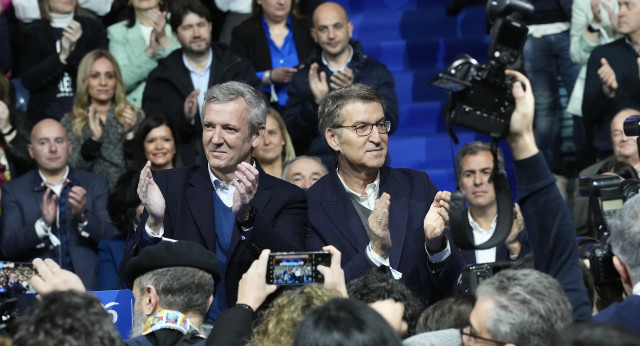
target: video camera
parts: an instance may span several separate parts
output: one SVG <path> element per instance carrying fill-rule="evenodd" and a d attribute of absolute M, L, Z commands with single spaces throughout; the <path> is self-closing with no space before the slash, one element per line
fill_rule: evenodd
<path fill-rule="evenodd" d="M 449 134 L 457 145 L 458 141 L 452 129 L 451 124 L 460 125 L 475 131 L 489 135 L 495 138 L 506 138 L 509 131 L 510 117 L 516 105 L 512 93 L 513 79 L 505 76 L 506 66 L 513 64 L 518 60 L 527 36 L 528 30 L 523 20 L 534 12 L 534 6 L 525 0 L 492 0 L 487 3 L 487 16 L 489 20 L 493 24 L 490 33 L 489 56 L 491 60 L 489 64 L 480 64 L 466 53 L 460 56 L 440 74 L 429 81 L 432 85 L 446 89 L 450 91 L 450 98 L 443 113 L 445 117 Z"/>
<path fill-rule="evenodd" d="M 609 233 L 607 224 L 626 201 L 640 192 L 640 181 L 635 179 L 623 179 L 616 175 L 593 175 L 579 178 L 579 189 L 581 196 L 589 197 L 589 216 L 590 228 L 596 237 L 579 237 L 578 252 L 581 258 L 589 260 L 589 267 L 597 286 L 603 286 L 620 285 L 620 278 L 612 262 L 613 255 L 609 241 Z"/>

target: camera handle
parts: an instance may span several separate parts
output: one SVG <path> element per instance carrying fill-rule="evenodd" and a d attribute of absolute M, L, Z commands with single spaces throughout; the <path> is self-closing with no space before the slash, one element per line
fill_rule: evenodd
<path fill-rule="evenodd" d="M 450 230 L 455 244 L 462 249 L 477 249 L 482 250 L 492 248 L 504 242 L 508 236 L 511 230 L 513 222 L 513 204 L 508 180 L 505 172 L 499 170 L 497 159 L 497 147 L 498 139 L 493 138 L 492 147 L 492 153 L 494 160 L 494 164 L 492 173 L 489 182 L 493 182 L 496 197 L 497 209 L 497 222 L 495 230 L 490 239 L 481 244 L 475 245 L 472 234 L 467 231 L 470 229 L 466 207 L 466 203 L 463 192 L 459 189 L 452 194 L 450 205 Z"/>

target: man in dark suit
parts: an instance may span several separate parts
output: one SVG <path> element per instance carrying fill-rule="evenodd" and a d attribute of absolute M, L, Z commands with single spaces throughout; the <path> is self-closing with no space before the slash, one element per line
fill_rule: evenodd
<path fill-rule="evenodd" d="M 493 235 L 496 226 L 498 209 L 494 185 L 488 181 L 493 169 L 494 162 L 490 143 L 475 141 L 466 144 L 460 150 L 457 157 L 458 175 L 458 183 L 465 196 L 469 206 L 467 214 L 469 226 L 468 232 L 472 235 L 476 245 L 484 243 Z M 504 243 L 490 249 L 480 250 L 461 250 L 466 264 L 486 263 L 513 260 L 517 259 L 527 242 L 523 239 L 524 221 L 517 203 L 514 208 L 514 219 L 512 229 Z M 504 172 L 504 160 L 502 152 L 498 147 L 498 155 L 497 159 L 499 170 Z"/>
<path fill-rule="evenodd" d="M 211 317 L 235 303 L 240 278 L 264 248 L 274 251 L 288 251 L 303 250 L 306 198 L 304 191 L 293 185 L 266 174 L 251 156 L 253 149 L 258 146 L 264 134 L 266 118 L 266 104 L 260 92 L 248 85 L 237 82 L 227 82 L 213 87 L 205 93 L 203 143 L 208 162 L 206 166 L 192 166 L 158 172 L 155 177 L 151 175 L 149 162 L 142 171 L 138 189 L 139 196 L 146 209 L 142 216 L 133 251 L 134 256 L 140 247 L 158 242 L 161 237 L 194 241 L 215 252 L 221 263 L 222 281 L 217 287 Z"/>
<path fill-rule="evenodd" d="M 399 119 L 394 77 L 384 64 L 366 55 L 358 41 L 351 39 L 353 32 L 353 23 L 349 21 L 346 11 L 340 4 L 333 2 L 326 2 L 316 8 L 313 15 L 312 36 L 318 46 L 311 53 L 310 59 L 300 66 L 287 88 L 289 97 L 283 115 L 297 154 L 319 156 L 328 167 L 334 166 L 333 156 L 324 143 L 324 139 L 317 126 L 317 107 L 330 91 L 340 89 L 355 83 L 361 83 L 373 88 L 385 99 L 385 119 L 391 123 L 390 134 L 397 128 Z"/>
<path fill-rule="evenodd" d="M 96 289 L 97 285 L 96 269 L 98 242 L 117 233 L 107 213 L 108 187 L 106 179 L 82 170 L 69 168 L 68 161 L 72 148 L 65 131 L 58 121 L 51 119 L 45 119 L 36 124 L 31 133 L 31 142 L 28 147 L 30 155 L 37 163 L 38 168 L 28 172 L 19 178 L 5 183 L 2 193 L 2 230 L 0 242 L 4 258 L 17 261 L 29 261 L 36 257 L 48 257 L 54 259 L 62 268 L 78 273 L 87 289 Z"/>
<path fill-rule="evenodd" d="M 449 293 L 462 267 L 462 259 L 458 250 L 445 237 L 445 224 L 448 219 L 450 193 L 445 191 L 438 192 L 425 173 L 407 169 L 394 169 L 384 166 L 390 123 L 385 116 L 383 98 L 372 88 L 359 83 L 329 93 L 319 106 L 319 127 L 326 141 L 337 157 L 338 167 L 318 181 L 308 191 L 308 216 L 310 227 L 305 238 L 305 247 L 310 250 L 317 250 L 326 245 L 333 245 L 342 252 L 342 263 L 347 281 L 353 279 L 376 267 L 388 267 L 395 278 L 400 279 L 425 302 L 434 300 L 443 294 Z"/>
<path fill-rule="evenodd" d="M 205 6 L 197 0 L 176 1 L 171 10 L 170 24 L 174 35 L 183 47 L 176 50 L 164 59 L 159 61 L 158 66 L 149 74 L 143 96 L 142 107 L 146 114 L 163 114 L 172 119 L 178 130 L 182 146 L 182 160 L 185 165 L 204 163 L 205 159 L 199 139 L 202 128 L 202 118 L 200 113 L 205 91 L 211 86 L 231 80 L 240 81 L 259 87 L 261 83 L 255 75 L 254 69 L 249 62 L 232 53 L 226 45 L 211 42 L 211 15 Z"/>

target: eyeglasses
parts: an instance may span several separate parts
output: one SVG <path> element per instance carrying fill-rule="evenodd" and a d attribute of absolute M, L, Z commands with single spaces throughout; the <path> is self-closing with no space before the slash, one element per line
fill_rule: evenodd
<path fill-rule="evenodd" d="M 461 342 L 462 346 L 463 345 L 467 344 L 470 338 L 472 338 L 489 342 L 504 346 L 504 345 L 508 344 L 507 343 L 479 336 L 471 332 L 471 327 L 469 326 L 465 326 L 467 327 L 460 328 Z"/>
<path fill-rule="evenodd" d="M 391 124 L 390 121 L 381 121 L 375 124 L 371 123 L 362 123 L 357 125 L 343 126 L 337 126 L 333 128 L 350 128 L 354 130 L 358 136 L 368 136 L 372 132 L 374 125 L 377 129 L 379 134 L 385 134 L 389 132 L 391 128 Z"/>

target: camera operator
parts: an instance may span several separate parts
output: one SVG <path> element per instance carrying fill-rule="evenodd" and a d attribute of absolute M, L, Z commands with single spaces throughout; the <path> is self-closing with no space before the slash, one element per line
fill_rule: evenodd
<path fill-rule="evenodd" d="M 528 80 L 519 72 L 507 71 L 507 75 L 517 80 L 512 90 L 516 105 L 510 120 L 509 134 L 507 138 L 513 155 L 518 188 L 519 203 L 528 231 L 529 243 L 533 253 L 536 269 L 549 275 L 558 280 L 572 307 L 574 320 L 589 320 L 591 316 L 591 306 L 588 299 L 577 257 L 576 243 L 570 213 L 555 184 L 555 180 L 536 144 L 533 132 L 534 100 Z M 494 281 L 499 282 L 502 277 L 511 276 L 512 270 L 507 269 L 482 282 L 478 288 L 478 300 L 470 317 L 470 328 L 463 329 L 465 345 L 481 341 L 478 337 L 523 345 L 528 344 L 523 338 L 530 340 L 544 340 L 557 329 L 569 324 L 571 320 L 567 305 L 558 303 L 566 300 L 556 286 L 549 284 L 543 295 L 538 284 L 523 279 L 529 275 L 520 275 L 524 281 L 511 283 L 512 287 L 501 291 L 494 285 Z M 542 279 L 545 274 L 535 274 Z M 559 323 L 548 323 L 555 320 Z"/>
<path fill-rule="evenodd" d="M 640 245 L 640 197 L 637 195 L 627 201 L 610 222 L 609 227 L 611 234 L 609 241 L 611 245 L 613 254 L 613 265 L 620 276 L 625 290 L 628 295 L 622 303 L 615 303 L 594 316 L 594 320 L 600 322 L 608 322 L 616 324 L 640 334 L 640 288 Z"/>

